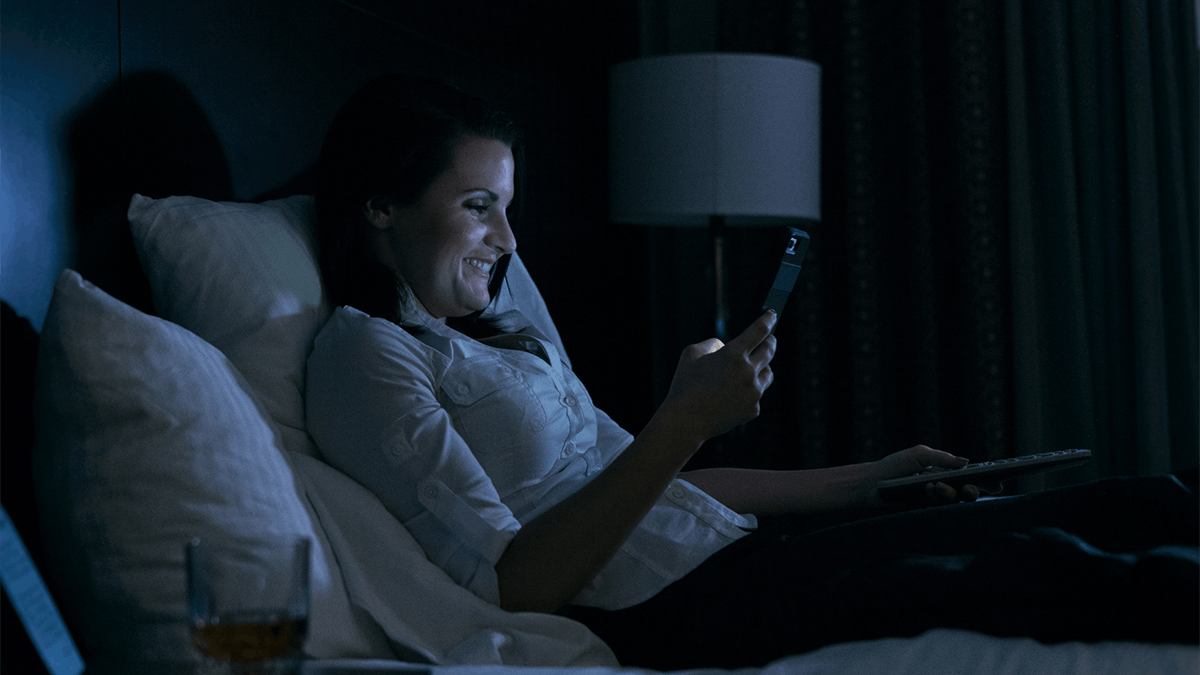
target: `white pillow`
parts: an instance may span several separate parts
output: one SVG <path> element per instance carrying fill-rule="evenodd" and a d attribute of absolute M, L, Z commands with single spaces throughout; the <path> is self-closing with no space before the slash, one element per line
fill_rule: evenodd
<path fill-rule="evenodd" d="M 127 211 L 136 248 L 150 285 L 157 314 L 187 329 L 225 353 L 260 396 L 270 416 L 279 427 L 285 449 L 315 456 L 320 455 L 305 430 L 303 398 L 305 364 L 314 338 L 331 311 L 320 281 L 313 225 L 311 196 L 299 196 L 258 204 L 218 202 L 183 196 L 156 200 L 135 194 Z"/>
<path fill-rule="evenodd" d="M 293 464 L 343 571 L 345 585 L 353 607 L 375 618 L 395 644 L 419 646 L 418 654 L 440 665 L 591 666 L 617 666 L 617 661 L 609 648 L 583 625 L 563 617 L 542 613 L 508 613 L 455 583 L 444 571 L 429 561 L 420 545 L 369 490 L 318 459 L 297 455 Z"/>
<path fill-rule="evenodd" d="M 302 534 L 313 539 L 311 618 L 306 651 L 317 657 L 388 657 L 393 653 L 378 626 L 350 606 L 339 565 L 302 492 L 275 427 L 242 377 L 220 352 L 183 328 L 141 313 L 109 296 L 67 269 L 58 279 L 40 340 L 35 393 L 39 448 L 34 471 L 51 577 L 58 585 L 59 597 L 90 658 L 176 659 L 193 653 L 185 625 L 184 544 L 192 538 L 234 533 Z"/>

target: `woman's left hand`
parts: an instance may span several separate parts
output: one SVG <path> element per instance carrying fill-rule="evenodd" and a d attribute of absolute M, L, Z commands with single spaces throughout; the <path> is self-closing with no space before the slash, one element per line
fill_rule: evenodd
<path fill-rule="evenodd" d="M 885 505 L 878 492 L 878 481 L 909 476 L 933 469 L 947 470 L 961 468 L 969 463 L 967 459 L 923 446 L 915 446 L 872 462 L 823 468 L 780 471 L 724 467 L 681 472 L 679 476 L 736 512 L 760 515 L 781 514 L 814 514 L 850 508 L 875 507 Z M 932 477 L 926 487 L 926 503 L 934 504 L 976 500 L 984 492 L 999 492 L 999 484 L 981 489 L 975 485 L 964 485 L 957 489 Z"/>
<path fill-rule="evenodd" d="M 922 445 L 918 445 L 889 455 L 873 463 L 871 467 L 873 482 L 870 499 L 872 503 L 879 504 L 883 503 L 873 483 L 884 480 L 909 476 L 924 471 L 942 469 L 958 469 L 969 463 L 968 459 Z M 950 503 L 958 501 L 972 502 L 978 499 L 981 491 L 979 487 L 970 484 L 964 485 L 958 490 L 947 484 L 932 479 L 925 487 L 927 501 L 931 503 Z"/>

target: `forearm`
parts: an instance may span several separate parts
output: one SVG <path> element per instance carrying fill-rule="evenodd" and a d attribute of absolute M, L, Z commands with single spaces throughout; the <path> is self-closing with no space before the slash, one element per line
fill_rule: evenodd
<path fill-rule="evenodd" d="M 523 526 L 496 565 L 502 607 L 510 611 L 532 611 L 553 612 L 571 600 L 597 576 L 703 441 L 686 433 L 687 423 L 661 409 L 643 431 L 607 468 L 576 493 Z"/>
<path fill-rule="evenodd" d="M 763 515 L 787 513 L 816 513 L 869 505 L 875 480 L 869 464 L 856 464 L 845 466 L 808 470 L 780 471 L 728 468 L 705 469 L 680 473 L 679 477 L 707 493 L 736 512 Z"/>
<path fill-rule="evenodd" d="M 757 416 L 759 399 L 773 377 L 768 366 L 776 343 L 769 333 L 777 317 L 768 311 L 726 346 L 714 338 L 685 348 L 666 398 L 644 430 L 602 473 L 576 493 L 522 527 L 496 565 L 501 605 L 508 610 L 554 611 L 572 599 L 595 578 L 703 442 Z"/>

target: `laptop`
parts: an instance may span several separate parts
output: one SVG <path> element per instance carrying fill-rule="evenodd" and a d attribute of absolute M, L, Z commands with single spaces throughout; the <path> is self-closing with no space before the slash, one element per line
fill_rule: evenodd
<path fill-rule="evenodd" d="M 31 557 L 29 551 L 4 507 L 0 506 L 0 584 L 7 602 L 0 617 L 5 635 L 20 634 L 15 627 L 7 624 L 21 622 L 29 641 L 14 639 L 16 653 L 6 653 L 5 660 L 11 663 L 34 663 L 41 661 L 45 673 L 52 675 L 78 675 L 84 671 L 84 664 L 59 611 Z M 36 651 L 36 657 L 27 652 Z"/>

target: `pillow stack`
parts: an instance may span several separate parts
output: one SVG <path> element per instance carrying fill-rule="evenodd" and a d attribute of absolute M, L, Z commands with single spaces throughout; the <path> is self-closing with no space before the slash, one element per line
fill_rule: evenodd
<path fill-rule="evenodd" d="M 140 261 L 149 280 L 156 311 L 166 319 L 185 328 L 226 354 L 262 399 L 270 418 L 278 424 L 286 450 L 317 456 L 317 450 L 305 431 L 303 398 L 305 363 L 315 337 L 331 310 L 323 294 L 313 236 L 311 197 L 299 196 L 258 204 L 215 202 L 192 197 L 178 197 L 156 200 L 135 194 L 128 215 Z"/>
<path fill-rule="evenodd" d="M 312 654 L 376 655 L 388 652 L 383 633 L 353 614 L 337 563 L 301 496 L 278 432 L 258 398 L 224 354 L 180 326 L 144 314 L 112 298 L 68 269 L 59 276 L 41 338 L 36 389 L 39 443 L 35 471 L 50 570 L 89 658 L 100 661 L 129 658 L 169 661 L 194 654 L 186 628 L 184 545 L 194 537 L 218 537 L 225 533 L 253 535 L 304 535 L 313 540 L 310 637 L 305 650 Z"/>

